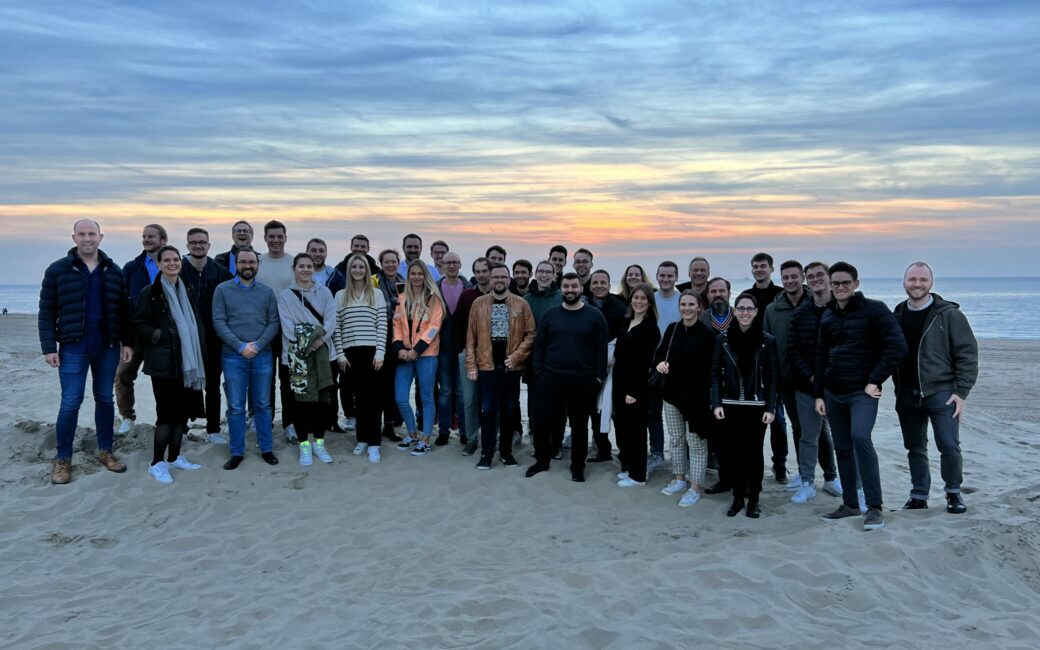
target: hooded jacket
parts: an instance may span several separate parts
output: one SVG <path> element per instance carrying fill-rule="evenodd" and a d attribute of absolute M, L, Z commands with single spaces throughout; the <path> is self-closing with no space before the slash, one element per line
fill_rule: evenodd
<path fill-rule="evenodd" d="M 970 325 L 956 303 L 942 299 L 940 295 L 932 293 L 933 303 L 921 336 L 917 362 L 920 386 L 900 387 L 898 369 L 893 378 L 897 390 L 915 389 L 920 391 L 922 397 L 927 397 L 942 391 L 951 391 L 966 400 L 978 376 L 978 345 Z M 908 308 L 906 300 L 895 308 L 895 318 L 900 324 Z"/>

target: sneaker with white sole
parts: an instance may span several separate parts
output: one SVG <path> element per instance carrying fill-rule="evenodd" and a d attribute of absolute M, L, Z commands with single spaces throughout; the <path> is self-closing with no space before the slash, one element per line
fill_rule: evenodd
<path fill-rule="evenodd" d="M 800 490 L 803 484 L 801 477 L 797 474 L 794 474 L 791 478 L 787 485 L 785 486 L 784 490 L 794 492 Z"/>
<path fill-rule="evenodd" d="M 688 489 L 681 498 L 678 504 L 681 507 L 690 507 L 698 503 L 701 498 L 700 493 L 692 489 Z"/>
<path fill-rule="evenodd" d="M 206 440 L 208 443 L 215 444 L 228 444 L 227 438 L 220 433 L 211 433 L 207 435 Z"/>
<path fill-rule="evenodd" d="M 418 444 L 418 440 L 409 436 L 407 436 L 400 442 L 396 445 L 397 449 L 404 451 L 408 451 L 414 446 Z"/>
<path fill-rule="evenodd" d="M 666 486 L 660 490 L 661 494 L 669 496 L 673 496 L 688 489 L 688 484 L 686 481 L 678 479 L 674 479 Z"/>
<path fill-rule="evenodd" d="M 367 451 L 368 455 L 368 460 L 372 463 L 379 463 L 381 459 L 380 451 L 380 447 L 369 447 Z"/>
<path fill-rule="evenodd" d="M 864 530 L 875 530 L 883 528 L 885 524 L 882 512 L 880 508 L 869 508 L 865 515 L 863 525 Z"/>
<path fill-rule="evenodd" d="M 424 456 L 430 453 L 432 449 L 427 443 L 420 441 L 410 453 L 413 456 L 419 457 L 420 456 Z"/>
<path fill-rule="evenodd" d="M 622 487 L 645 486 L 647 483 L 637 481 L 629 477 L 627 477 L 617 481 L 617 486 Z"/>
<path fill-rule="evenodd" d="M 357 455 L 359 456 L 365 454 L 369 447 L 368 443 L 358 442 L 353 450 L 353 455 Z"/>
<path fill-rule="evenodd" d="M 168 484 L 173 482 L 173 479 L 169 472 L 169 471 L 166 461 L 161 461 L 149 467 L 148 471 L 151 476 L 161 483 Z"/>
<path fill-rule="evenodd" d="M 649 477 L 653 472 L 664 468 L 664 461 L 663 457 L 655 454 L 650 456 L 647 461 L 647 476 Z"/>
<path fill-rule="evenodd" d="M 619 480 L 622 479 L 626 479 L 630 476 L 629 475 L 627 471 L 622 471 L 624 472 L 620 472 L 616 475 Z"/>
<path fill-rule="evenodd" d="M 300 444 L 298 438 L 294 425 L 291 424 L 286 427 L 284 432 L 286 438 L 286 442 L 291 445 L 295 445 Z"/>
<path fill-rule="evenodd" d="M 302 466 L 310 466 L 313 462 L 313 458 L 311 444 L 308 440 L 303 442 L 299 443 L 299 464 Z"/>
<path fill-rule="evenodd" d="M 836 478 L 831 481 L 825 481 L 823 485 L 822 490 L 828 494 L 838 497 L 842 497 L 842 486 L 839 478 Z"/>
<path fill-rule="evenodd" d="M 356 418 L 352 417 L 346 417 L 343 428 L 348 431 L 352 430 L 356 430 Z"/>
<path fill-rule="evenodd" d="M 179 469 L 186 470 L 197 470 L 203 467 L 199 464 L 193 463 L 187 460 L 183 455 L 179 455 L 170 465 Z"/>
<path fill-rule="evenodd" d="M 126 435 L 130 433 L 134 430 L 135 424 L 135 420 L 130 418 L 124 418 L 121 422 L 120 426 L 117 433 L 121 435 Z"/>
<path fill-rule="evenodd" d="M 815 486 L 811 482 L 805 481 L 796 493 L 791 498 L 792 503 L 804 503 L 811 499 L 815 498 L 816 494 Z"/>
<path fill-rule="evenodd" d="M 868 510 L 864 492 L 862 488 L 858 488 L 857 491 L 859 507 L 861 514 L 866 514 Z"/>
<path fill-rule="evenodd" d="M 328 452 L 322 439 L 317 439 L 313 444 L 313 453 L 324 463 L 328 464 L 333 462 L 333 458 Z"/>

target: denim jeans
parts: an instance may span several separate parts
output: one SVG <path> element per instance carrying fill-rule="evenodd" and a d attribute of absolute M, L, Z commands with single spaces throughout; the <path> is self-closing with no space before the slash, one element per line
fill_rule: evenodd
<path fill-rule="evenodd" d="M 269 452 L 273 450 L 273 422 L 271 402 L 271 383 L 274 371 L 274 363 L 271 349 L 264 350 L 250 360 L 225 348 L 222 354 L 222 367 L 224 378 L 224 385 L 228 406 L 227 415 L 230 452 L 232 456 L 245 456 L 246 414 L 247 399 L 252 408 L 258 443 L 262 452 Z"/>
<path fill-rule="evenodd" d="M 827 390 L 825 394 L 826 411 L 833 438 L 839 473 L 843 489 L 843 502 L 851 508 L 858 508 L 858 499 L 856 490 L 857 468 L 868 506 L 879 508 L 883 505 L 878 458 L 872 442 L 871 433 L 876 420 L 879 400 L 861 391 L 844 394 L 835 394 Z"/>
<path fill-rule="evenodd" d="M 95 405 L 95 424 L 98 450 L 112 450 L 113 442 L 114 400 L 113 391 L 116 369 L 120 361 L 120 349 L 118 345 L 101 349 L 93 353 L 68 351 L 65 346 L 60 346 L 58 371 L 61 390 L 60 404 L 56 424 L 57 459 L 71 460 L 73 451 L 73 443 L 78 422 L 79 410 L 84 397 L 88 369 L 92 377 L 92 388 Z"/>
<path fill-rule="evenodd" d="M 465 426 L 465 435 L 468 442 L 479 441 L 480 431 L 480 406 L 477 391 L 477 382 L 469 379 L 467 373 L 465 361 L 465 351 L 458 355 L 458 364 L 460 371 L 461 396 L 463 407 L 460 411 L 460 433 Z"/>
<path fill-rule="evenodd" d="M 478 387 L 481 398 L 480 420 L 481 424 L 481 457 L 491 458 L 495 453 L 496 433 L 499 439 L 498 448 L 501 456 L 506 457 L 512 455 L 512 427 L 514 419 L 514 411 L 519 395 L 521 373 L 507 370 L 503 364 L 496 364 L 495 369 L 490 371 L 478 370 Z"/>
<path fill-rule="evenodd" d="M 464 403 L 460 378 L 460 365 L 458 361 L 458 355 L 452 351 L 447 351 L 442 349 L 438 357 L 438 375 L 439 393 L 437 397 L 437 411 L 439 430 L 439 434 L 443 436 L 449 435 L 451 426 L 453 401 L 459 417 L 459 432 L 461 437 L 466 435 L 464 411 Z"/>
<path fill-rule="evenodd" d="M 908 393 L 897 393 L 896 407 L 908 459 L 912 485 L 910 496 L 916 499 L 927 500 L 930 490 L 930 478 L 927 428 L 930 420 L 936 443 L 940 453 L 940 471 L 945 484 L 944 492 L 958 495 L 962 481 L 962 458 L 959 440 L 959 418 L 952 418 L 956 405 L 946 403 L 953 395 L 952 391 L 943 391 L 924 398 Z"/>
<path fill-rule="evenodd" d="M 422 436 L 427 437 L 431 435 L 435 417 L 434 394 L 434 385 L 436 378 L 438 359 L 433 356 L 421 356 L 414 361 L 398 361 L 395 378 L 395 398 L 409 435 L 416 433 L 416 423 L 415 414 L 410 404 L 410 390 L 413 378 L 417 380 L 420 395 L 423 420 Z"/>
<path fill-rule="evenodd" d="M 795 390 L 793 394 L 796 409 L 789 411 L 794 429 L 795 413 L 797 413 L 799 435 L 796 440 L 796 445 L 799 467 L 799 474 L 802 481 L 814 482 L 817 460 L 823 472 L 825 481 L 831 481 L 837 476 L 837 472 L 833 442 L 827 420 L 819 415 L 815 410 L 815 401 L 811 393 Z"/>

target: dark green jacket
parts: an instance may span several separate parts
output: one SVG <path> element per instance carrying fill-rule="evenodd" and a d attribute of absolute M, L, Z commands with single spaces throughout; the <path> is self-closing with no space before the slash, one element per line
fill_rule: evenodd
<path fill-rule="evenodd" d="M 943 300 L 939 295 L 933 293 L 934 302 L 922 332 L 918 357 L 918 370 L 921 386 L 901 388 L 919 389 L 923 398 L 943 391 L 951 391 L 966 400 L 978 376 L 978 344 L 968 321 L 956 303 Z M 896 319 L 901 323 L 907 308 L 907 301 L 903 301 L 894 310 Z M 897 390 L 901 390 L 898 370 L 893 377 Z"/>
<path fill-rule="evenodd" d="M 780 388 L 794 388 L 797 382 L 797 378 L 787 358 L 787 344 L 789 327 L 796 307 L 807 300 L 812 300 L 812 295 L 807 286 L 803 286 L 803 294 L 798 304 L 792 305 L 785 290 L 777 295 L 772 303 L 766 306 L 763 323 L 763 331 L 772 335 L 776 339 L 779 361 Z"/>

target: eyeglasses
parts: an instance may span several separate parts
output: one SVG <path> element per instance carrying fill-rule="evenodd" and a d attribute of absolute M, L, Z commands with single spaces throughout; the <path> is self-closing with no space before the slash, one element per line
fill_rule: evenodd
<path fill-rule="evenodd" d="M 205 246 L 209 245 L 209 241 L 189 241 L 187 242 L 189 246 Z"/>
<path fill-rule="evenodd" d="M 830 283 L 832 288 L 848 288 L 852 286 L 855 280 L 844 280 L 836 281 L 832 280 Z"/>
<path fill-rule="evenodd" d="M 462 262 L 458 261 L 446 261 L 443 263 L 447 266 L 460 266 Z"/>
<path fill-rule="evenodd" d="M 732 309 L 736 312 L 740 312 L 744 313 L 757 311 L 757 307 L 749 306 L 737 306 Z"/>
<path fill-rule="evenodd" d="M 806 274 L 806 280 L 818 280 L 827 278 L 827 273 L 822 271 L 814 274 Z"/>
<path fill-rule="evenodd" d="M 251 234 L 252 232 L 250 229 L 244 228 L 233 229 L 233 234 Z"/>

